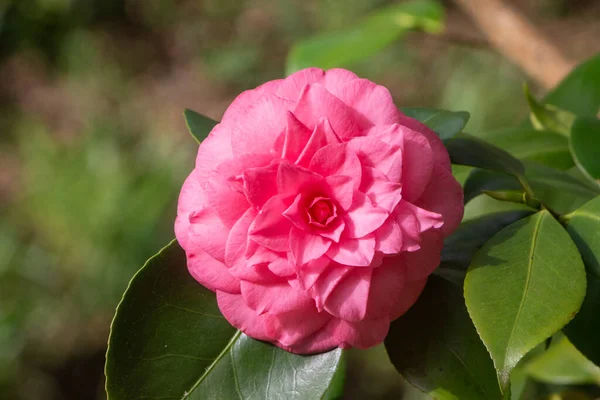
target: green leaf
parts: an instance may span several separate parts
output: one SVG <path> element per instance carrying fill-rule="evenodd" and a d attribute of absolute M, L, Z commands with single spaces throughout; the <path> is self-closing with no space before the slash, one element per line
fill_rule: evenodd
<path fill-rule="evenodd" d="M 567 338 L 562 336 L 553 339 L 551 346 L 544 352 L 533 359 L 526 364 L 525 369 L 528 375 L 539 381 L 551 384 L 564 385 L 595 384 L 600 384 L 600 368 L 593 364 L 572 345 Z"/>
<path fill-rule="evenodd" d="M 600 315 L 600 278 L 589 273 L 587 275 L 587 283 L 586 296 L 580 310 L 575 317 L 563 330 L 573 345 L 587 357 L 591 361 L 597 365 L 600 365 L 600 342 L 598 339 L 598 332 L 600 332 L 600 318 L 597 317 Z"/>
<path fill-rule="evenodd" d="M 432 33 L 439 33 L 443 28 L 444 9 L 437 1 L 427 0 L 415 0 L 392 5 L 378 10 L 368 16 L 354 27 L 347 30 L 322 34 L 302 40 L 293 46 L 288 56 L 286 70 L 288 75 L 304 68 L 311 67 L 318 67 L 324 69 L 347 66 L 370 57 L 400 38 L 404 34 L 410 30 L 419 29 Z"/>
<path fill-rule="evenodd" d="M 546 130 L 540 131 L 527 127 L 517 127 L 485 132 L 476 134 L 477 136 L 498 147 L 508 152 L 516 158 L 534 161 L 555 168 L 562 170 L 568 169 L 574 166 L 574 162 L 569 151 L 569 143 L 568 139 L 554 132 Z"/>
<path fill-rule="evenodd" d="M 600 109 L 600 53 L 581 64 L 576 68 L 554 89 L 550 92 L 544 100 L 545 103 L 551 104 L 574 113 L 579 116 L 588 116 L 595 117 Z"/>
<path fill-rule="evenodd" d="M 508 390 L 510 372 L 525 354 L 564 326 L 578 311 L 585 295 L 586 280 L 584 267 L 576 247 L 560 224 L 545 210 L 507 226 L 488 241 L 474 259 L 467 273 L 464 290 L 467 307 L 478 332 L 494 361 L 502 391 Z"/>
<path fill-rule="evenodd" d="M 520 204 L 508 202 L 503 202 L 493 199 L 486 195 L 482 194 L 477 196 L 476 196 L 465 205 L 463 219 L 463 223 L 465 222 L 491 214 L 503 212 L 524 211 L 532 212 L 530 208 L 523 204 Z"/>
<path fill-rule="evenodd" d="M 253 399 L 276 398 L 294 399 L 319 398 L 324 395 L 338 367 L 342 351 L 336 350 L 315 356 L 302 356 L 289 353 L 269 344 L 252 339 L 233 328 L 220 314 L 214 293 L 204 288 L 193 279 L 187 270 L 185 253 L 174 240 L 153 258 L 134 276 L 117 310 L 111 329 L 106 366 L 106 386 L 109 400 L 126 400 L 146 398 L 209 399 Z"/>
<path fill-rule="evenodd" d="M 571 131 L 570 144 L 571 153 L 579 169 L 593 181 L 600 178 L 600 120 L 589 117 L 580 117 L 576 119 Z"/>
<path fill-rule="evenodd" d="M 516 176 L 521 176 L 524 172 L 524 167 L 522 163 L 505 151 L 485 141 L 470 135 L 460 133 L 452 139 L 447 142 L 446 146 L 453 164 L 465 165 L 504 173 Z"/>
<path fill-rule="evenodd" d="M 467 269 L 478 250 L 493 236 L 499 231 L 509 225 L 533 213 L 533 210 L 518 210 L 493 213 L 470 220 L 462 223 L 454 233 L 445 239 L 441 259 L 443 263 L 463 269 Z"/>
<path fill-rule="evenodd" d="M 580 207 L 591 199 L 600 194 L 600 188 L 586 181 L 582 181 L 572 176 L 568 172 L 561 171 L 528 161 L 522 161 L 525 168 L 524 178 L 530 185 L 537 199 L 542 201 L 554 210 L 561 214 L 570 212 Z M 483 190 L 520 190 L 520 183 L 514 178 L 505 174 L 496 173 L 491 171 L 474 170 L 464 184 L 465 202 L 469 202 L 473 198 L 481 194 Z"/>
<path fill-rule="evenodd" d="M 533 126 L 539 130 L 548 130 L 556 132 L 566 137 L 569 137 L 571 128 L 575 118 L 574 114 L 552 105 L 544 104 L 539 103 L 532 95 L 525 84 L 524 89 L 528 104 L 531 112 L 530 117 Z"/>
<path fill-rule="evenodd" d="M 600 278 L 600 195 L 585 204 L 580 208 L 564 217 L 568 224 L 567 229 L 573 240 L 579 249 L 588 272 Z"/>
<path fill-rule="evenodd" d="M 215 121 L 192 110 L 186 109 L 184 112 L 184 116 L 188 129 L 190 133 L 199 144 L 207 137 L 210 131 L 219 123 Z"/>
<path fill-rule="evenodd" d="M 390 332 L 385 340 L 385 345 L 391 361 L 403 377 L 412 384 L 435 399 L 449 400 L 454 399 L 467 400 L 492 399 L 500 399 L 501 395 L 496 381 L 492 362 L 477 334 L 466 310 L 461 292 L 459 288 L 437 277 L 431 277 L 423 293 L 407 313 L 391 324 Z"/>
<path fill-rule="evenodd" d="M 462 131 L 466 125 L 470 117 L 469 113 L 465 111 L 460 111 L 456 112 L 444 110 L 419 107 L 414 107 L 410 108 L 402 108 L 401 110 L 404 114 L 421 122 L 437 133 L 440 138 L 444 141 L 449 140 Z"/>

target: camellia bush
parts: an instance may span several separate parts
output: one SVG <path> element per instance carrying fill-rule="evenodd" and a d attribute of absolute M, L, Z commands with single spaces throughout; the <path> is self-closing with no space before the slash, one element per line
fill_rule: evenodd
<path fill-rule="evenodd" d="M 116 312 L 109 341 L 106 366 L 108 399 L 178 398 L 183 399 L 332 399 L 341 397 L 345 373 L 343 349 L 371 347 L 383 342 L 393 364 L 403 378 L 435 399 L 471 399 L 532 398 L 527 378 L 563 385 L 598 383 L 600 358 L 600 176 L 600 59 L 600 55 L 579 66 L 542 101 L 525 90 L 532 118 L 498 132 L 471 135 L 463 132 L 469 113 L 422 108 L 396 108 L 389 90 L 343 69 L 303 69 L 239 95 L 218 123 L 187 109 L 184 114 L 191 134 L 200 144 L 195 166 L 182 187 L 175 224 L 176 239 L 151 258 L 132 280 Z"/>

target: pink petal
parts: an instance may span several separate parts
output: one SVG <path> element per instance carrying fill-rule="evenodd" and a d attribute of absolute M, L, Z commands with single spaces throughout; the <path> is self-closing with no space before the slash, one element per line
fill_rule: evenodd
<path fill-rule="evenodd" d="M 241 262 L 239 262 L 228 268 L 231 275 L 243 282 L 244 281 L 265 285 L 274 284 L 278 284 L 282 278 L 272 273 L 266 264 L 262 264 L 251 266 Z"/>
<path fill-rule="evenodd" d="M 343 219 L 338 216 L 335 220 L 330 223 L 327 227 L 319 229 L 315 233 L 321 236 L 329 239 L 337 243 L 339 242 L 342 234 L 345 229 L 345 223 Z"/>
<path fill-rule="evenodd" d="M 353 321 L 358 321 L 365 318 L 367 311 L 367 304 L 370 297 L 371 285 L 371 278 L 374 271 L 380 268 L 352 268 L 341 280 L 336 283 L 335 287 L 327 297 L 324 306 L 325 310 L 334 316 L 344 320 Z M 387 292 L 386 295 L 390 299 L 390 293 L 396 292 Z"/>
<path fill-rule="evenodd" d="M 346 232 L 349 238 L 360 238 L 365 236 L 374 231 L 382 225 L 390 214 L 384 209 L 373 204 L 370 198 L 366 196 L 361 192 L 355 191 L 353 195 L 353 203 L 351 207 L 344 218 L 346 225 Z"/>
<path fill-rule="evenodd" d="M 343 89 L 346 84 L 354 80 L 359 79 L 357 75 L 352 72 L 345 69 L 339 68 L 335 68 L 327 71 L 324 78 L 322 82 L 321 82 L 326 89 L 336 97 L 340 98 L 340 93 Z"/>
<path fill-rule="evenodd" d="M 343 239 L 338 243 L 333 243 L 327 252 L 327 256 L 340 264 L 350 266 L 369 266 L 373 260 L 375 244 L 375 238 L 373 234 L 359 239 Z"/>
<path fill-rule="evenodd" d="M 324 325 L 319 327 L 312 334 L 303 336 L 302 340 L 296 340 L 287 346 L 286 350 L 298 354 L 313 354 L 320 353 L 331 350 L 337 347 L 346 348 L 351 347 L 343 341 L 345 338 L 338 335 L 334 335 L 334 330 L 337 326 L 339 320 L 329 316 Z M 330 314 L 323 312 L 325 316 Z"/>
<path fill-rule="evenodd" d="M 388 89 L 382 86 L 376 84 L 366 79 L 357 79 L 351 81 L 344 85 L 342 89 L 337 95 L 342 101 L 351 107 L 356 115 L 356 119 L 361 122 L 361 129 L 365 129 L 374 125 L 382 125 L 398 123 L 401 115 L 394 103 L 391 95 Z"/>
<path fill-rule="evenodd" d="M 321 83 L 325 77 L 325 73 L 323 70 L 316 68 L 307 68 L 292 74 L 283 80 L 277 91 L 277 96 L 293 101 L 297 101 L 304 87 L 313 83 Z"/>
<path fill-rule="evenodd" d="M 205 182 L 209 179 L 211 171 L 219 164 L 223 161 L 233 157 L 231 142 L 231 129 L 225 126 L 221 123 L 216 125 L 205 140 L 203 140 L 199 147 L 196 159 L 196 163 L 195 167 L 199 182 Z"/>
<path fill-rule="evenodd" d="M 282 215 L 286 207 L 280 196 L 274 196 L 266 202 L 264 206 L 250 227 L 249 234 L 251 239 L 263 246 L 274 251 L 285 252 L 289 250 L 289 232 L 292 224 Z"/>
<path fill-rule="evenodd" d="M 408 201 L 412 202 L 418 199 L 425 189 L 431 178 L 434 164 L 434 154 L 427 138 L 421 134 L 406 127 L 402 127 L 402 134 L 404 141 L 402 180 L 403 190 L 403 197 Z"/>
<path fill-rule="evenodd" d="M 202 209 L 202 210 L 191 213 L 189 217 L 190 228 L 188 233 L 187 250 L 193 252 L 201 249 L 205 251 L 211 256 L 219 261 L 224 262 L 225 258 L 225 247 L 229 234 L 229 230 L 215 213 L 208 209 Z"/>
<path fill-rule="evenodd" d="M 313 307 L 314 301 L 303 292 L 293 288 L 284 280 L 277 283 L 272 283 L 265 285 L 243 281 L 241 283 L 241 292 L 248 306 L 254 310 L 260 315 L 265 313 L 278 314 L 305 308 Z"/>
<path fill-rule="evenodd" d="M 228 236 L 225 249 L 225 265 L 232 267 L 240 263 L 244 263 L 248 239 L 248 232 L 250 227 L 257 215 L 256 209 L 249 208 L 236 223 L 232 228 Z"/>
<path fill-rule="evenodd" d="M 239 329 L 247 335 L 255 339 L 260 340 L 271 341 L 272 337 L 267 332 L 265 326 L 265 316 L 258 316 L 256 312 L 247 306 L 241 294 L 231 294 L 217 290 L 217 301 L 220 311 L 230 324 Z"/>
<path fill-rule="evenodd" d="M 298 268 L 297 267 L 298 282 L 303 290 L 310 292 L 311 288 L 324 272 L 328 270 L 328 268 L 333 262 L 326 257 L 321 257 L 310 262 Z"/>
<path fill-rule="evenodd" d="M 293 111 L 297 118 L 310 128 L 315 126 L 320 118 L 324 117 L 328 118 L 334 131 L 343 139 L 345 139 L 359 135 L 361 129 L 354 119 L 353 110 L 340 100 L 329 92 L 321 84 L 312 84 L 305 86 Z"/>
<path fill-rule="evenodd" d="M 296 160 L 296 164 L 307 168 L 315 153 L 324 146 L 341 143 L 341 140 L 334 131 L 328 119 L 326 118 L 320 118 L 317 122 L 312 133 L 311 134 L 309 139 Z"/>
<path fill-rule="evenodd" d="M 421 280 L 429 276 L 440 264 L 440 256 L 443 245 L 443 238 L 440 232 L 434 230 L 426 232 L 421 236 L 421 248 L 417 251 L 403 253 L 401 258 L 405 266 L 406 280 L 413 281 Z"/>
<path fill-rule="evenodd" d="M 390 315 L 391 315 L 391 320 L 394 320 L 398 318 L 408 311 L 417 300 L 424 288 L 427 282 L 427 278 L 423 278 L 425 279 L 414 281 L 407 281 L 404 286 L 400 300 L 395 306 L 395 308 Z"/>
<path fill-rule="evenodd" d="M 336 175 L 347 176 L 352 178 L 356 189 L 360 186 L 361 176 L 361 164 L 357 155 L 353 152 L 344 144 L 335 144 L 323 147 L 316 152 L 310 163 L 309 169 L 325 177 Z"/>
<path fill-rule="evenodd" d="M 301 193 L 309 195 L 310 194 L 316 194 L 324 192 L 326 188 L 325 178 L 305 168 L 295 165 L 287 163 L 280 163 L 277 176 L 277 183 L 279 195 L 283 197 L 294 196 Z"/>
<path fill-rule="evenodd" d="M 251 106 L 262 97 L 265 95 L 275 95 L 283 80 L 280 79 L 267 82 L 254 89 L 244 91 L 234 99 L 223 115 L 222 121 L 227 122 L 231 119 L 235 120 L 241 111 Z"/>
<path fill-rule="evenodd" d="M 388 180 L 396 183 L 400 182 L 402 170 L 402 150 L 400 146 L 396 145 L 391 145 L 375 138 L 371 137 L 358 137 L 349 141 L 347 145 L 358 157 L 363 167 L 369 167 L 374 168 L 383 173 Z"/>
<path fill-rule="evenodd" d="M 354 181 L 351 177 L 347 176 L 335 175 L 327 176 L 326 180 L 330 187 L 332 196 L 340 207 L 345 211 L 349 209 L 352 204 L 354 189 Z"/>
<path fill-rule="evenodd" d="M 301 230 L 293 226 L 289 235 L 289 244 L 293 260 L 298 265 L 302 265 L 320 257 L 328 250 L 332 242 L 328 239 L 324 238 L 317 234 Z"/>
<path fill-rule="evenodd" d="M 400 253 L 403 249 L 403 237 L 401 228 L 396 221 L 389 217 L 380 228 L 375 231 L 376 243 L 375 250 L 386 254 L 395 254 Z"/>
<path fill-rule="evenodd" d="M 407 251 L 411 252 L 420 249 L 421 233 L 421 228 L 417 216 L 415 215 L 414 208 L 411 204 L 405 201 L 401 201 L 393 214 L 394 219 L 399 226 L 402 232 L 402 251 Z"/>
<path fill-rule="evenodd" d="M 213 292 L 218 290 L 230 293 L 240 293 L 240 287 L 239 280 L 233 277 L 223 263 L 216 260 L 205 252 L 200 249 L 198 252 L 187 252 L 187 264 L 190 274 L 201 284 Z"/>
<path fill-rule="evenodd" d="M 280 258 L 269 263 L 268 266 L 269 270 L 279 277 L 283 277 L 287 278 L 295 276 L 295 269 L 293 265 L 289 262 L 287 258 Z"/>
<path fill-rule="evenodd" d="M 287 124 L 285 132 L 285 138 L 282 155 L 282 158 L 295 163 L 301 153 L 306 146 L 312 134 L 311 130 L 309 129 L 296 118 L 289 110 L 287 113 Z"/>
<path fill-rule="evenodd" d="M 330 263 L 327 267 L 319 271 L 313 267 L 311 271 L 299 271 L 298 275 L 304 284 L 313 281 L 313 282 L 308 291 L 308 292 L 315 301 L 317 309 L 321 311 L 325 305 L 329 296 L 336 288 L 340 281 L 342 281 L 347 275 L 352 273 L 356 269 L 351 267 L 347 267 L 334 263 Z M 319 274 L 316 277 L 310 276 L 316 272 Z"/>
<path fill-rule="evenodd" d="M 248 169 L 243 172 L 244 191 L 246 199 L 253 205 L 257 207 L 262 207 L 269 199 L 277 194 L 277 176 L 278 164 L 275 163 L 265 167 L 253 168 Z"/>
<path fill-rule="evenodd" d="M 404 308 L 407 302 L 404 298 L 408 295 L 405 291 L 406 284 L 403 265 L 392 257 L 388 257 L 383 260 L 381 265 L 373 270 L 371 281 L 370 290 L 366 309 L 365 318 L 369 319 L 389 317 L 400 309 Z M 408 297 L 409 306 L 415 301 L 409 292 Z"/>
<path fill-rule="evenodd" d="M 231 227 L 250 206 L 244 194 L 236 190 L 236 188 L 220 177 L 213 175 L 211 179 L 204 185 L 207 202 L 206 206 L 210 208 L 221 220 L 226 227 Z"/>
<path fill-rule="evenodd" d="M 463 199 L 463 189 L 453 176 L 450 170 L 447 170 L 440 166 L 436 165 L 433 172 L 431 180 L 419 199 L 414 203 L 418 206 L 442 215 L 443 223 L 441 230 L 446 237 L 455 230 L 461 222 L 464 210 Z"/>
<path fill-rule="evenodd" d="M 383 174 L 376 169 L 363 166 L 363 179 L 361 185 L 361 192 L 365 193 L 372 200 L 375 205 L 384 209 L 389 212 L 392 212 L 398 204 L 402 198 L 402 186 L 401 184 L 389 181 Z"/>
<path fill-rule="evenodd" d="M 410 129 L 419 133 L 426 137 L 434 154 L 434 163 L 443 169 L 450 170 L 451 166 L 448 153 L 441 139 L 434 132 L 421 122 L 409 117 L 402 115 L 400 119 L 400 124 L 409 128 Z"/>
<path fill-rule="evenodd" d="M 205 196 L 196 171 L 194 169 L 186 179 L 182 187 L 179 197 L 177 209 L 177 217 L 174 226 L 176 236 L 178 241 L 182 248 L 187 249 L 188 245 L 188 237 L 190 226 L 189 216 L 192 212 L 200 210 L 205 204 Z"/>
<path fill-rule="evenodd" d="M 298 194 L 292 203 L 283 213 L 284 216 L 297 227 L 302 230 L 306 230 L 309 229 L 307 217 L 306 212 L 306 200 L 302 194 Z"/>
<path fill-rule="evenodd" d="M 284 133 L 287 123 L 287 111 L 293 107 L 294 103 L 272 95 L 265 94 L 257 99 L 252 104 L 245 104 L 245 107 L 236 108 L 232 110 L 232 106 L 228 109 L 226 122 L 231 131 L 231 146 L 234 155 L 249 154 L 261 154 L 266 152 L 272 154 L 275 158 L 279 158 L 281 154 L 277 154 L 275 150 L 277 139 Z"/>
<path fill-rule="evenodd" d="M 389 331 L 390 321 L 389 316 L 377 319 L 352 322 L 336 319 L 326 327 L 327 331 L 334 337 L 336 342 L 341 343 L 340 347 L 345 348 L 354 347 L 362 349 L 367 349 L 383 342 Z"/>
<path fill-rule="evenodd" d="M 296 344 L 309 338 L 324 327 L 331 319 L 331 316 L 325 312 L 318 312 L 314 306 L 312 306 L 285 313 L 281 313 L 276 315 L 265 315 L 266 322 L 266 330 L 269 334 L 271 338 L 285 346 L 289 346 L 288 351 L 294 351 Z"/>

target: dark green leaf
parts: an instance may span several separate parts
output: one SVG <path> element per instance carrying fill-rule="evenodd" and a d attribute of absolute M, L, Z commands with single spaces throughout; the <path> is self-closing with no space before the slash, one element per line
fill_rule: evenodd
<path fill-rule="evenodd" d="M 580 116 L 596 116 L 600 108 L 600 53 L 581 64 L 570 73 L 555 89 L 550 92 L 544 100 L 544 102 L 572 112 Z"/>
<path fill-rule="evenodd" d="M 442 262 L 456 267 L 466 269 L 477 252 L 489 239 L 499 231 L 512 223 L 533 213 L 533 210 L 522 210 L 518 211 L 512 211 L 493 213 L 461 223 L 458 229 L 451 235 L 444 240 L 444 247 L 442 251 Z"/>
<path fill-rule="evenodd" d="M 584 298 L 586 285 L 585 270 L 577 248 L 561 225 L 545 210 L 507 226 L 489 240 L 475 257 L 468 271 L 465 281 L 465 298 L 468 310 L 480 336 L 490 352 L 498 374 L 498 379 L 503 390 L 508 389 L 510 372 L 527 352 L 560 329 L 576 314 Z"/>
<path fill-rule="evenodd" d="M 526 373 L 539 381 L 545 382 L 550 384 L 565 385 L 592 384 L 600 384 L 600 369 L 587 359 L 572 345 L 566 337 L 559 335 L 559 337 L 553 339 L 551 346 L 545 351 L 527 363 L 525 367 Z"/>
<path fill-rule="evenodd" d="M 600 196 L 588 202 L 581 207 L 565 217 L 568 223 L 567 229 L 579 250 L 589 273 L 593 274 L 600 278 Z"/>
<path fill-rule="evenodd" d="M 598 332 L 600 332 L 600 278 L 589 273 L 587 275 L 587 284 L 586 295 L 582 307 L 575 317 L 563 330 L 575 347 L 580 351 L 591 361 L 597 365 L 600 365 L 600 342 L 598 339 Z"/>
<path fill-rule="evenodd" d="M 524 86 L 525 93 L 529 107 L 531 112 L 530 117 L 533 126 L 539 130 L 548 130 L 556 132 L 566 137 L 570 136 L 570 130 L 576 116 L 572 113 L 552 105 L 544 104 L 539 103 L 531 94 L 527 86 Z"/>
<path fill-rule="evenodd" d="M 466 204 L 464 209 L 463 222 L 465 222 L 491 214 L 505 212 L 522 212 L 526 211 L 531 212 L 531 209 L 523 204 L 520 204 L 508 202 L 503 202 L 493 199 L 486 195 L 482 194 L 475 197 Z"/>
<path fill-rule="evenodd" d="M 571 131 L 570 144 L 571 153 L 578 167 L 593 181 L 600 178 L 600 120 L 589 117 L 580 117 L 576 119 Z"/>
<path fill-rule="evenodd" d="M 515 176 L 519 176 L 523 174 L 524 168 L 521 162 L 505 151 L 482 140 L 473 136 L 462 133 L 456 136 L 448 142 L 446 146 L 453 164 L 465 165 L 510 174 Z"/>
<path fill-rule="evenodd" d="M 348 30 L 321 34 L 296 43 L 292 48 L 288 56 L 286 71 L 288 75 L 296 71 L 309 67 L 317 67 L 325 69 L 347 66 L 370 57 L 400 38 L 404 34 L 410 30 L 419 29 L 429 32 L 436 33 L 441 31 L 443 27 L 443 8 L 437 1 L 429 0 L 415 0 L 392 5 L 376 11 L 354 27 Z"/>
<path fill-rule="evenodd" d="M 399 319 L 393 322 L 385 343 L 391 361 L 402 376 L 412 384 L 435 399 L 458 399 L 463 400 L 500 399 L 501 395 L 496 381 L 492 362 L 478 336 L 466 310 L 460 288 L 436 277 L 431 277 L 425 289 L 414 306 Z"/>
<path fill-rule="evenodd" d="M 185 253 L 175 241 L 155 256 L 134 276 L 117 310 L 111 329 L 106 367 L 108 399 L 113 400 L 174 398 L 181 399 L 253 399 L 276 398 L 294 399 L 319 398 L 324 395 L 338 367 L 341 349 L 314 356 L 294 355 L 269 344 L 249 338 L 232 327 L 220 314 L 214 294 L 197 283 L 187 271 Z"/>
<path fill-rule="evenodd" d="M 184 117 L 186 121 L 186 124 L 190 133 L 199 144 L 207 137 L 210 131 L 219 123 L 215 121 L 192 110 L 186 109 L 184 112 Z"/>
<path fill-rule="evenodd" d="M 549 131 L 540 131 L 527 127 L 518 127 L 479 133 L 477 136 L 498 147 L 508 152 L 516 158 L 534 161 L 558 169 L 565 170 L 573 166 L 574 162 L 569 151 L 569 146 L 568 139 L 556 133 Z"/>
<path fill-rule="evenodd" d="M 557 212 L 562 214 L 570 212 L 580 207 L 591 199 L 600 194 L 600 189 L 591 183 L 582 181 L 565 172 L 561 171 L 528 161 L 524 161 L 525 171 L 525 178 L 530 185 L 537 199 L 542 201 Z M 519 181 L 510 176 L 490 171 L 474 170 L 464 184 L 465 203 L 481 194 L 483 190 L 520 190 Z"/>
<path fill-rule="evenodd" d="M 435 132 L 437 133 L 440 138 L 445 141 L 452 138 L 464 129 L 470 117 L 470 113 L 463 111 L 456 112 L 429 108 L 415 107 L 411 108 L 402 108 L 401 110 L 405 115 L 418 120 L 426 125 Z"/>

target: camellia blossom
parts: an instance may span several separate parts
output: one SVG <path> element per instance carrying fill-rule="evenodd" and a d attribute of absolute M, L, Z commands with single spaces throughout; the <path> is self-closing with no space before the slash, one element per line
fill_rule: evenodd
<path fill-rule="evenodd" d="M 316 353 L 339 347 L 369 348 L 383 341 L 393 320 L 405 313 L 421 293 L 428 277 L 439 264 L 443 240 L 458 226 L 463 214 L 462 188 L 452 176 L 448 154 L 439 138 L 423 124 L 402 114 L 395 105 L 387 89 L 343 69 L 322 70 L 309 67 L 284 79 L 269 82 L 239 95 L 227 109 L 221 121 L 199 147 L 195 168 L 184 183 L 179 200 L 175 230 L 178 241 L 186 252 L 189 271 L 198 282 L 216 293 L 220 310 L 230 323 L 251 337 L 269 342 L 294 353 Z"/>

